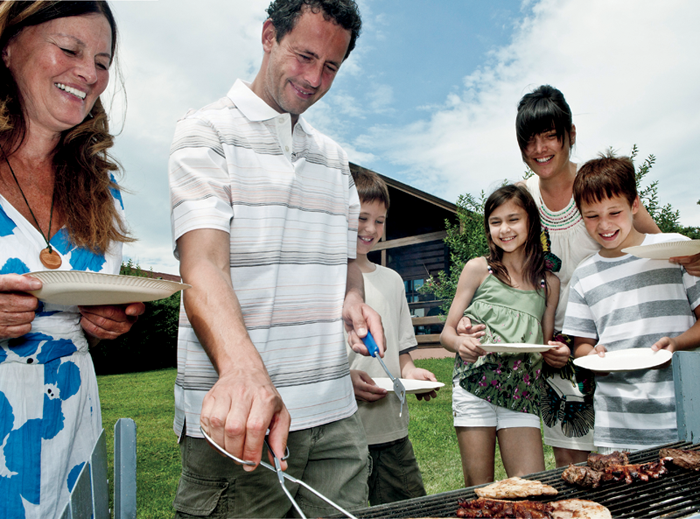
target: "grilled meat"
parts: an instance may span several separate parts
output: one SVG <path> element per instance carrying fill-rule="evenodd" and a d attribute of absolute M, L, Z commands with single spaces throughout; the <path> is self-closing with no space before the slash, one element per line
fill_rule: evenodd
<path fill-rule="evenodd" d="M 597 471 L 604 471 L 609 465 L 627 465 L 629 461 L 627 452 L 615 451 L 609 455 L 605 455 L 594 453 L 589 454 L 587 461 L 588 466 Z"/>
<path fill-rule="evenodd" d="M 674 464 L 686 469 L 700 471 L 700 451 L 696 451 L 676 449 L 670 449 L 666 448 L 660 450 L 659 454 L 661 458 L 671 458 L 673 463 Z"/>
<path fill-rule="evenodd" d="M 551 504 L 531 501 L 509 501 L 481 498 L 469 501 L 463 500 L 459 500 L 459 506 L 456 512 L 457 517 L 472 518 L 515 518 L 552 519 L 552 514 L 553 508 Z"/>
<path fill-rule="evenodd" d="M 661 459 L 657 462 L 651 462 L 640 464 L 609 465 L 602 471 L 595 470 L 589 467 L 583 467 L 571 465 L 562 472 L 562 479 L 568 483 L 584 487 L 597 488 L 602 482 L 609 481 L 624 481 L 627 485 L 637 481 L 648 481 L 651 479 L 657 479 L 667 473 L 668 469 L 665 466 L 666 459 Z"/>
<path fill-rule="evenodd" d="M 656 479 L 669 472 L 665 465 L 665 459 L 661 459 L 657 462 L 650 462 L 641 464 L 623 465 L 615 465 L 609 466 L 605 469 L 603 478 L 606 480 L 610 479 L 614 481 L 625 481 L 626 484 L 630 484 L 636 481 L 649 481 L 649 479 Z"/>
<path fill-rule="evenodd" d="M 585 466 L 577 466 L 570 464 L 568 468 L 563 471 L 562 478 L 567 483 L 585 487 L 597 488 L 604 480 L 604 473 Z"/>

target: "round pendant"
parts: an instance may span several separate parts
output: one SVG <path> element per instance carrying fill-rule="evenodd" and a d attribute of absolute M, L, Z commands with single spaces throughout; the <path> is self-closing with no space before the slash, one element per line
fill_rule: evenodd
<path fill-rule="evenodd" d="M 49 269 L 56 269 L 60 267 L 62 263 L 62 259 L 58 253 L 51 249 L 47 248 L 40 251 L 40 260 L 43 265 Z"/>

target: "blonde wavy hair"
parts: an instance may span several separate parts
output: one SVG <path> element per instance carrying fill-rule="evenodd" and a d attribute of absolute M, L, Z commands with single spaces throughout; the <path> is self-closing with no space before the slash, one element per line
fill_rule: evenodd
<path fill-rule="evenodd" d="M 76 126 L 63 132 L 54 152 L 53 163 L 55 174 L 54 198 L 56 205 L 65 217 L 67 231 L 74 245 L 85 248 L 96 253 L 105 253 L 111 242 L 134 242 L 127 227 L 116 208 L 112 190 L 121 191 L 113 179 L 113 172 L 121 171 L 119 165 L 107 152 L 115 142 L 109 131 L 108 117 L 99 98 L 86 119 Z M 0 3 L 0 51 L 4 50 L 9 41 L 26 27 L 38 25 L 58 18 L 96 13 L 106 16 L 112 30 L 112 56 L 115 56 L 117 37 L 116 22 L 106 1 L 27 1 L 5 0 Z M 8 156 L 20 148 L 26 135 L 26 124 L 21 93 L 11 73 L 0 59 L 0 143 Z"/>

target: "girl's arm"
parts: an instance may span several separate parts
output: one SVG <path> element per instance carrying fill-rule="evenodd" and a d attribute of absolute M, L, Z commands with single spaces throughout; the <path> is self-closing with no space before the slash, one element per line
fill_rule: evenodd
<path fill-rule="evenodd" d="M 555 368 L 560 368 L 566 365 L 571 354 L 569 347 L 564 343 L 552 341 L 554 330 L 555 313 L 558 305 L 560 289 L 560 280 L 552 272 L 546 272 L 546 280 L 548 288 L 547 303 L 542 320 L 543 335 L 545 344 L 556 345 L 557 347 L 547 351 L 542 354 L 545 362 Z"/>
<path fill-rule="evenodd" d="M 459 322 L 470 303 L 476 291 L 488 274 L 486 259 L 482 257 L 470 260 L 465 266 L 460 276 L 455 296 L 451 305 L 445 325 L 440 337 L 441 344 L 449 351 L 458 353 L 465 362 L 475 362 L 478 358 L 486 353 L 479 347 L 480 343 L 477 338 L 458 335 L 456 329 Z"/>

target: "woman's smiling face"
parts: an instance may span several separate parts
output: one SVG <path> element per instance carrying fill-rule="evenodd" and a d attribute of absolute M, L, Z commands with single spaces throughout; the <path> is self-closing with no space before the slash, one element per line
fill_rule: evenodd
<path fill-rule="evenodd" d="M 572 127 L 572 131 L 565 134 L 563 139 L 559 139 L 554 129 L 538 134 L 532 136 L 522 153 L 523 159 L 533 172 L 541 178 L 549 178 L 563 171 L 567 170 L 570 159 L 570 149 L 575 141 L 575 127 Z"/>
<path fill-rule="evenodd" d="M 3 61 L 13 75 L 22 97 L 22 104 L 29 131 L 41 130 L 58 133 L 80 124 L 86 117 L 109 82 L 109 69 L 112 58 L 111 52 L 112 32 L 107 18 L 99 13 L 59 18 L 38 25 L 25 28 L 9 42 L 2 51 Z"/>

